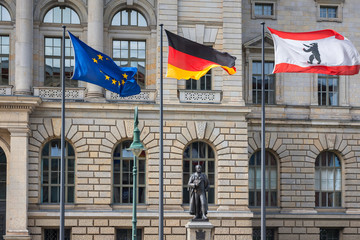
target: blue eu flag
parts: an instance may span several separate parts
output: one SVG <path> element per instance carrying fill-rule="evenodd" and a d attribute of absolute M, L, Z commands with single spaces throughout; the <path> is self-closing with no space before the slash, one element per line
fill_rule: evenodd
<path fill-rule="evenodd" d="M 140 87 L 135 81 L 134 76 L 137 72 L 137 68 L 131 67 L 127 67 L 119 68 L 110 57 L 100 52 L 95 50 L 87 45 L 69 32 L 68 31 L 75 53 L 75 65 L 74 72 L 72 79 L 85 81 L 102 87 L 118 94 L 123 97 L 139 94 L 141 92 Z"/>

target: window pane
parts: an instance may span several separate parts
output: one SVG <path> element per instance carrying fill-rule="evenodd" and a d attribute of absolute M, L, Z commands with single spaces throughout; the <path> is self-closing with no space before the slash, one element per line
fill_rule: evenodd
<path fill-rule="evenodd" d="M 118 14 L 115 14 L 112 20 L 112 21 L 111 25 L 114 26 L 120 26 L 120 12 L 116 13 Z"/>
<path fill-rule="evenodd" d="M 140 14 L 137 16 L 139 17 L 138 22 L 139 20 L 138 25 L 139 26 L 143 27 L 147 26 L 147 23 L 144 17 Z"/>
<path fill-rule="evenodd" d="M 133 10 L 132 9 L 130 13 L 131 15 L 131 20 L 130 25 L 135 26 L 137 25 L 137 12 Z"/>
<path fill-rule="evenodd" d="M 129 12 L 125 10 L 121 12 L 121 25 L 129 25 L 128 18 L 129 18 L 128 13 Z"/>
<path fill-rule="evenodd" d="M 0 5 L 0 21 L 11 21 L 10 15 L 8 11 L 4 6 Z"/>

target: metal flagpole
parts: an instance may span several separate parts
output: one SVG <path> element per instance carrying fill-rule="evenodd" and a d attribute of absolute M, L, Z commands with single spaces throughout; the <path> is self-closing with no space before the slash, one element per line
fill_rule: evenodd
<path fill-rule="evenodd" d="M 265 182 L 265 50 L 264 48 L 265 22 L 261 22 L 262 28 L 262 90 L 262 94 L 261 113 L 262 111 L 261 118 L 261 240 L 266 240 L 266 219 L 265 198 L 265 187 L 266 189 Z"/>
<path fill-rule="evenodd" d="M 61 175 L 60 179 L 61 183 L 60 188 L 60 231 L 59 229 L 60 240 L 64 240 L 65 238 L 64 234 L 65 212 L 65 208 L 64 210 L 65 204 L 65 36 L 66 26 L 62 26 L 63 30 L 62 42 L 61 55 L 61 68 L 62 90 L 61 113 L 61 169 Z"/>
<path fill-rule="evenodd" d="M 163 240 L 163 223 L 164 219 L 163 198 L 163 24 L 160 24 L 160 32 L 161 30 L 160 37 L 160 137 L 159 135 L 160 141 L 160 150 L 159 171 L 159 240 Z"/>

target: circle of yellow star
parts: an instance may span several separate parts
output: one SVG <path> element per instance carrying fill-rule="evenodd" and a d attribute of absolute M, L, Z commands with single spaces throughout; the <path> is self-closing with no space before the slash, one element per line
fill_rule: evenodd
<path fill-rule="evenodd" d="M 103 56 L 100 54 L 98 55 L 97 55 L 99 60 L 103 60 Z"/>
<path fill-rule="evenodd" d="M 92 58 L 93 62 L 97 63 L 97 60 L 94 58 Z"/>
<path fill-rule="evenodd" d="M 122 75 L 126 80 L 128 76 L 128 74 L 127 76 L 126 73 L 122 74 Z"/>

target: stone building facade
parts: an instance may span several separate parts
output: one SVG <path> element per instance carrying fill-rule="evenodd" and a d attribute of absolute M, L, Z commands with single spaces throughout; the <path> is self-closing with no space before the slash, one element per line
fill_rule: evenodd
<path fill-rule="evenodd" d="M 131 158 L 125 150 L 133 135 L 133 115 L 135 106 L 139 106 L 139 127 L 141 131 L 141 140 L 147 149 L 139 159 L 138 227 L 142 240 L 158 239 L 159 143 L 160 23 L 164 24 L 165 29 L 237 57 L 236 65 L 237 73 L 230 76 L 220 68 L 213 69 L 199 81 L 164 78 L 164 233 L 167 240 L 186 239 L 185 225 L 191 218 L 188 212 L 186 186 L 187 178 L 194 170 L 194 165 L 200 162 L 211 180 L 208 217 L 214 226 L 214 240 L 258 239 L 259 223 L 258 152 L 260 148 L 260 108 L 258 100 L 259 85 L 255 82 L 259 74 L 261 33 L 260 22 L 265 21 L 267 26 L 284 31 L 307 31 L 326 28 L 332 28 L 350 39 L 356 46 L 360 46 L 356 31 L 358 21 L 356 0 L 215 0 L 209 1 L 173 0 L 1 0 L 0 30 L 1 57 L 0 116 L 0 228 L 5 239 L 23 239 L 48 240 L 57 239 L 59 222 L 59 142 L 61 127 L 60 79 L 59 70 L 62 25 L 89 45 L 110 56 L 121 66 L 138 66 L 137 80 L 143 92 L 134 97 L 121 98 L 97 86 L 71 80 L 73 57 L 70 42 L 66 41 L 66 116 L 65 127 L 67 155 L 66 206 L 66 233 L 71 240 L 130 239 L 132 199 L 131 192 Z M 266 142 L 269 180 L 267 217 L 268 233 L 272 239 L 357 239 L 360 230 L 358 168 L 359 113 L 356 76 L 342 76 L 333 78 L 314 74 L 268 74 L 266 117 Z M 271 36 L 266 35 L 266 70 L 270 69 L 274 58 Z M 166 72 L 167 52 L 167 41 L 164 35 L 164 67 Z"/>

